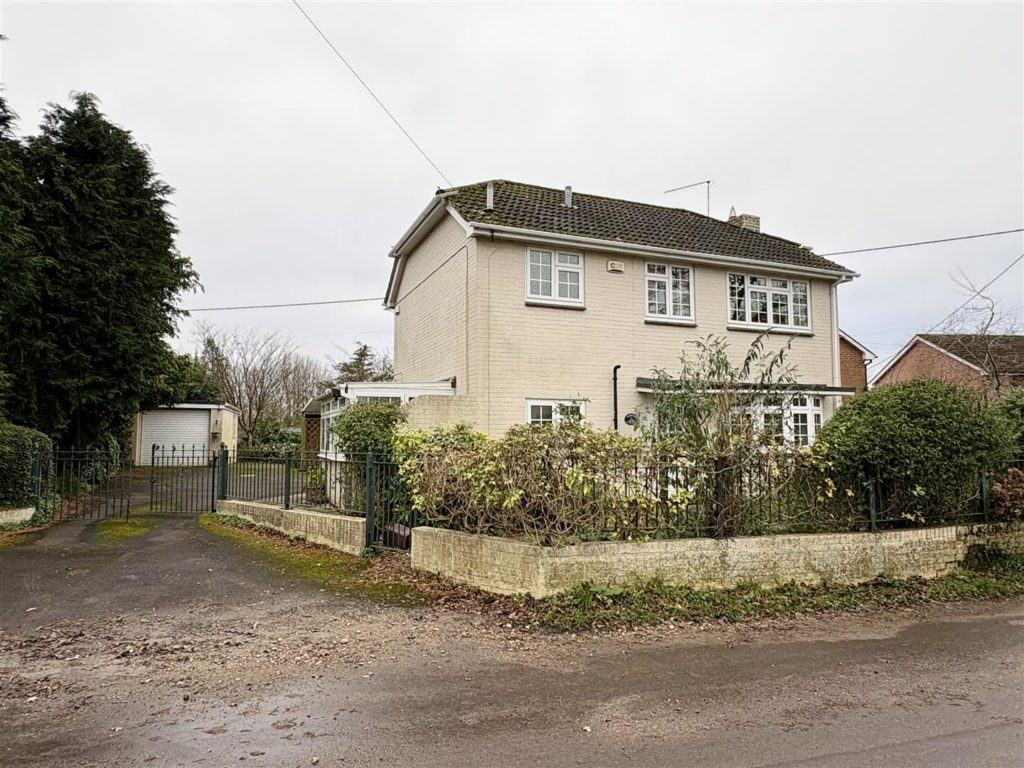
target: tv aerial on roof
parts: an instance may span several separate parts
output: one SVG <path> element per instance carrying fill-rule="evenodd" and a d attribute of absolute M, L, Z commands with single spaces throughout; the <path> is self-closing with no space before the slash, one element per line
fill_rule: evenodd
<path fill-rule="evenodd" d="M 706 194 L 707 214 L 710 218 L 710 190 L 713 180 L 710 179 L 701 181 L 674 188 L 665 191 L 664 194 L 667 194 L 688 189 L 702 185 L 706 185 Z"/>

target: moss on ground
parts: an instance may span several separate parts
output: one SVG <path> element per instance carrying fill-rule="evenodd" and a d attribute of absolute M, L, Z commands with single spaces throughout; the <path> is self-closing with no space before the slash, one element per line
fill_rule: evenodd
<path fill-rule="evenodd" d="M 16 529 L 6 530 L 0 530 L 0 552 L 21 543 L 27 543 L 35 540 L 41 536 L 45 530 L 45 527 L 21 527 Z"/>
<path fill-rule="evenodd" d="M 376 578 L 371 575 L 372 560 L 284 536 L 238 517 L 213 514 L 205 514 L 198 519 L 200 528 L 258 556 L 282 574 L 314 584 L 335 595 L 363 598 L 387 605 L 421 605 L 431 602 L 430 596 L 415 584 Z"/>
<path fill-rule="evenodd" d="M 121 541 L 145 535 L 158 525 L 159 521 L 153 517 L 137 516 L 126 518 L 111 518 L 100 520 L 95 526 L 95 540 L 102 544 L 115 544 Z"/>

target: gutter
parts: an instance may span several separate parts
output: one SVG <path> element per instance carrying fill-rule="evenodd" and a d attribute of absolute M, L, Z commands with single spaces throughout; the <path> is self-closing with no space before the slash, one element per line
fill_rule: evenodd
<path fill-rule="evenodd" d="M 714 264 L 736 264 L 764 271 L 825 277 L 847 282 L 861 275 L 848 270 L 830 270 L 773 262 L 682 250 L 648 246 L 533 230 L 469 221 L 470 237 L 493 237 L 497 234 L 507 239 L 534 242 L 546 242 L 584 246 L 591 250 L 643 256 L 671 256 L 695 262 Z"/>

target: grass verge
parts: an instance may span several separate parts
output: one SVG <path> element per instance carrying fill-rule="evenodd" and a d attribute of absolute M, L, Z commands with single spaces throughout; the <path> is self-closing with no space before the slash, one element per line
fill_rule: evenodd
<path fill-rule="evenodd" d="M 208 514 L 199 518 L 199 526 L 209 533 L 227 540 L 237 547 L 257 555 L 279 573 L 311 583 L 334 595 L 364 598 L 386 605 L 422 605 L 434 602 L 434 597 L 425 582 L 421 583 L 404 575 L 399 576 L 382 558 L 369 559 L 312 544 L 296 538 L 290 538 L 270 529 L 259 527 L 247 520 L 235 516 Z"/>
<path fill-rule="evenodd" d="M 364 559 L 292 538 L 237 517 L 212 514 L 199 518 L 201 528 L 259 556 L 280 572 L 318 585 L 330 593 L 369 599 L 379 603 L 405 605 L 441 604 L 458 611 L 491 616 L 501 624 L 561 631 L 606 630 L 662 624 L 666 622 L 739 622 L 803 614 L 894 607 L 1024 595 L 1024 556 L 1006 555 L 992 549 L 972 548 L 963 567 L 934 580 L 882 578 L 856 586 L 829 584 L 805 586 L 792 583 L 775 589 L 746 584 L 730 589 L 696 589 L 668 585 L 657 579 L 625 587 L 582 584 L 563 594 L 539 600 L 523 596 L 498 596 L 446 582 L 437 577 L 412 570 L 404 552 Z"/>
<path fill-rule="evenodd" d="M 656 625 L 670 620 L 689 622 L 723 621 L 734 622 L 828 611 L 911 606 L 933 603 L 1024 595 L 1024 556 L 1007 555 L 991 550 L 972 550 L 963 567 L 945 576 L 933 580 L 880 578 L 872 582 L 852 586 L 829 584 L 805 586 L 792 583 L 778 588 L 764 588 L 754 584 L 744 584 L 731 589 L 696 589 L 674 586 L 655 580 L 627 587 L 606 587 L 584 583 L 570 591 L 538 602 L 536 620 L 541 626 L 564 631 Z"/>

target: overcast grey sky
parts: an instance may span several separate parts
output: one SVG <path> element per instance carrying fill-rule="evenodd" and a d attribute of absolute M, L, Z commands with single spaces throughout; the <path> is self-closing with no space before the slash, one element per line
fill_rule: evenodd
<path fill-rule="evenodd" d="M 812 245 L 818 253 L 1020 227 L 1024 218 L 1024 21 L 1021 3 L 913 4 L 362 4 L 306 2 L 307 11 L 455 184 L 505 178 L 704 211 L 702 189 L 664 195 L 664 189 L 712 177 L 712 215 L 725 218 L 730 207 L 762 216 L 762 230 Z M 390 267 L 387 251 L 444 182 L 392 124 L 291 3 L 1 3 L 0 79 L 25 131 L 35 131 L 42 106 L 81 89 L 98 94 L 105 112 L 150 147 L 157 169 L 173 188 L 181 251 L 192 258 L 207 292 L 183 302 L 191 307 L 383 296 Z M 964 299 L 949 276 L 960 268 L 982 284 L 1024 251 L 1021 235 L 835 258 L 863 275 L 840 290 L 840 325 L 884 357 L 892 353 L 916 330 L 926 330 Z M 286 331 L 310 354 L 337 356 L 356 340 L 391 347 L 391 315 L 372 304 L 198 314 L 223 325 Z M 1020 263 L 991 289 L 1007 308 L 1021 313 L 1024 273 Z M 193 321 L 185 321 L 178 347 L 191 349 Z"/>

